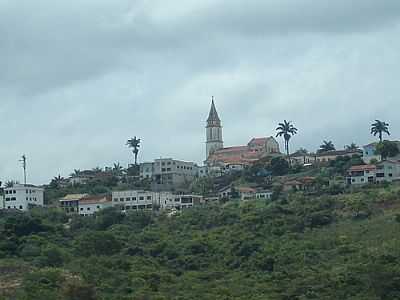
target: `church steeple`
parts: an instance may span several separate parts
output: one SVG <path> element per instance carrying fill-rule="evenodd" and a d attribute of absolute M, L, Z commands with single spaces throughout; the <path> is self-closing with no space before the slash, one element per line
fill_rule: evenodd
<path fill-rule="evenodd" d="M 212 100 L 211 107 L 207 121 L 208 125 L 220 124 L 221 121 L 218 115 L 216 108 L 215 109 L 214 97 L 212 97 Z"/>
<path fill-rule="evenodd" d="M 210 155 L 214 153 L 217 150 L 223 148 L 222 130 L 221 121 L 218 115 L 215 105 L 214 101 L 214 97 L 212 97 L 211 107 L 207 121 L 206 132 L 207 141 L 206 144 L 206 161 Z"/>

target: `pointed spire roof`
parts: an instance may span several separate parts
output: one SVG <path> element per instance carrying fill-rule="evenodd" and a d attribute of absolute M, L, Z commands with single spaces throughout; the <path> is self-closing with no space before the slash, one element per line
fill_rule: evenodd
<path fill-rule="evenodd" d="M 212 123 L 220 123 L 220 119 L 218 115 L 217 111 L 215 107 L 214 101 L 214 97 L 212 97 L 212 100 L 210 112 L 208 117 L 207 121 L 209 124 Z"/>

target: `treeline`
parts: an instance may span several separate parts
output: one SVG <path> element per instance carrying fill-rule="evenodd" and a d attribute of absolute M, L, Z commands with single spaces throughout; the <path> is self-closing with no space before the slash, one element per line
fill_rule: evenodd
<path fill-rule="evenodd" d="M 281 299 L 285 300 L 316 299 L 351 299 L 355 300 L 400 299 L 400 245 L 399 188 L 368 188 L 358 193 L 311 197 L 298 193 L 270 202 L 255 201 L 245 203 L 233 202 L 222 205 L 211 205 L 186 211 L 171 217 L 146 213 L 122 215 L 114 209 L 103 210 L 96 218 L 70 218 L 56 210 L 34 210 L 27 214 L 1 214 L 0 219 L 0 299 L 119 299 Z"/>

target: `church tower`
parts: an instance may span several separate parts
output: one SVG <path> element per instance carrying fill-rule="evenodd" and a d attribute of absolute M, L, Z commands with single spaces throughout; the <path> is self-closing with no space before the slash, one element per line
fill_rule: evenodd
<path fill-rule="evenodd" d="M 207 120 L 206 133 L 206 139 L 207 137 L 206 146 L 206 160 L 208 159 L 209 155 L 222 148 L 223 148 L 222 130 L 221 121 L 219 118 L 214 102 L 214 97 L 212 97 L 212 100 L 210 112 Z"/>

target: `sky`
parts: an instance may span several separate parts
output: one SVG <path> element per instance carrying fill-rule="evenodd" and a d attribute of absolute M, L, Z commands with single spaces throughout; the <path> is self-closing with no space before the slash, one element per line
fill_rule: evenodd
<path fill-rule="evenodd" d="M 246 144 L 251 138 L 274 135 L 277 124 L 285 119 L 292 121 L 299 131 L 290 144 L 293 150 L 302 147 L 314 152 L 324 140 L 332 140 L 338 150 L 353 142 L 361 146 L 375 139 L 370 134 L 370 125 L 376 118 L 390 123 L 391 138 L 400 139 L 400 80 L 400 0 L 249 0 L 243 1 L 199 0 L 83 0 L 56 1 L 52 0 L 0 0 L 0 119 L 1 125 L 0 162 L 0 181 L 24 179 L 19 156 L 26 154 L 28 158 L 28 182 L 41 185 L 59 174 L 65 177 L 75 170 L 109 166 L 116 162 L 126 166 L 133 161 L 133 155 L 125 145 L 128 138 L 139 136 L 142 141 L 139 161 L 149 161 L 162 156 L 201 163 L 205 158 L 205 123 L 213 95 L 223 126 L 225 146 Z"/>

